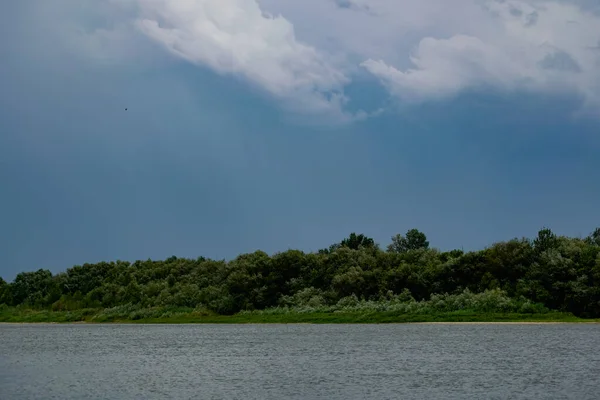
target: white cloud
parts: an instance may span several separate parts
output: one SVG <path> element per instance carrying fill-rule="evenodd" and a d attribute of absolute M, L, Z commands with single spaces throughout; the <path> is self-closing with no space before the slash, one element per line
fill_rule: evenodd
<path fill-rule="evenodd" d="M 489 46 L 479 38 L 465 35 L 456 35 L 448 39 L 440 39 L 426 38 L 421 41 L 416 52 L 410 59 L 416 67 L 405 72 L 388 65 L 383 61 L 369 59 L 361 64 L 371 73 L 382 79 L 394 94 L 404 99 L 421 101 L 428 98 L 452 95 L 465 88 L 481 85 L 486 85 L 502 87 L 509 87 L 524 78 L 523 73 L 518 64 L 507 57 L 500 49 Z"/>
<path fill-rule="evenodd" d="M 504 91 L 536 91 L 540 93 L 575 93 L 581 95 L 590 111 L 600 107 L 600 18 L 598 2 L 589 0 L 250 0 L 103 0 L 115 10 L 127 10 L 129 25 L 103 26 L 84 41 L 89 49 L 127 49 L 133 46 L 118 46 L 130 32 L 133 24 L 146 36 L 180 59 L 209 68 L 221 74 L 242 78 L 279 100 L 281 104 L 306 112 L 330 116 L 337 121 L 347 121 L 366 116 L 363 112 L 353 116 L 345 111 L 347 99 L 343 89 L 359 74 L 376 77 L 399 101 L 416 102 L 448 98 L 467 90 L 485 88 Z"/>
<path fill-rule="evenodd" d="M 361 113 L 352 117 L 342 111 L 344 101 L 343 88 L 350 80 L 335 63 L 334 58 L 296 39 L 293 25 L 282 16 L 265 14 L 254 0 L 139 0 L 142 17 L 136 22 L 141 31 L 162 45 L 173 54 L 195 64 L 206 66 L 219 73 L 240 76 L 299 110 L 325 114 L 344 120 L 361 117 Z"/>
<path fill-rule="evenodd" d="M 306 0 L 301 3 L 290 0 L 259 0 L 265 9 L 296 16 L 292 19 L 301 38 L 309 38 L 310 43 L 320 43 L 352 56 L 355 62 L 377 78 L 396 96 L 403 101 L 424 101 L 452 96 L 469 89 L 492 88 L 505 91 L 532 90 L 543 93 L 570 92 L 582 95 L 588 106 L 596 110 L 600 103 L 600 18 L 597 3 L 584 0 L 561 1 L 541 0 L 322 0 Z"/>
<path fill-rule="evenodd" d="M 488 1 L 483 4 L 487 12 L 486 19 L 496 29 L 477 35 L 477 31 L 468 35 L 457 33 L 446 38 L 424 37 L 410 56 L 412 66 L 403 70 L 389 65 L 383 60 L 368 59 L 362 65 L 386 84 L 394 94 L 403 99 L 422 100 L 456 94 L 462 90 L 485 85 L 504 90 L 532 90 L 543 91 L 572 90 L 584 95 L 589 105 L 598 105 L 600 100 L 599 71 L 600 52 L 592 50 L 593 46 L 600 38 L 600 18 L 572 5 L 554 2 Z"/>

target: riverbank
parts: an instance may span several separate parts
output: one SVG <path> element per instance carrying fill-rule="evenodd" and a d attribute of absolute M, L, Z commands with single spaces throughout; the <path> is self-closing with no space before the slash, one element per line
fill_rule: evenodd
<path fill-rule="evenodd" d="M 599 323 L 600 319 L 581 319 L 569 313 L 554 312 L 539 314 L 502 313 L 482 313 L 463 311 L 429 314 L 414 314 L 387 312 L 345 313 L 341 312 L 327 313 L 282 313 L 278 314 L 258 313 L 243 313 L 227 316 L 195 311 L 186 311 L 173 312 L 160 317 L 149 317 L 145 318 L 139 314 L 124 316 L 107 314 L 102 310 L 51 311 L 43 310 L 6 309 L 0 312 L 0 322 L 9 323 L 150 323 L 172 324 L 193 323 L 233 323 L 237 324 L 302 323 L 322 324 L 351 323 L 363 324 L 392 323 Z"/>

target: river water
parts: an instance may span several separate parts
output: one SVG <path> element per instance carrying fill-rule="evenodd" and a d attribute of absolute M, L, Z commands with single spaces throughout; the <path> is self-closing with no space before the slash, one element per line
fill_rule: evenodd
<path fill-rule="evenodd" d="M 0 324 L 0 399 L 360 399 L 600 399 L 600 324 L 464 324 L 332 325 L 104 325 Z"/>

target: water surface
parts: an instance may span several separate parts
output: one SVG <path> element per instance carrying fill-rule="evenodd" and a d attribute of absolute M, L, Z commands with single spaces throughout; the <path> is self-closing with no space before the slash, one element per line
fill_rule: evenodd
<path fill-rule="evenodd" d="M 399 324 L 389 325 L 76 325 L 2 324 L 0 328 L 0 399 L 360 399 L 600 399 L 600 324 L 514 325 Z"/>

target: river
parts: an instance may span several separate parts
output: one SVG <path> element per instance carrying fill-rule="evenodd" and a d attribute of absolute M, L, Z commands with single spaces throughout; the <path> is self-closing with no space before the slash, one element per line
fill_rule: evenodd
<path fill-rule="evenodd" d="M 0 324 L 0 399 L 326 399 L 600 399 L 600 324 L 406 324 L 372 325 L 121 325 Z"/>

